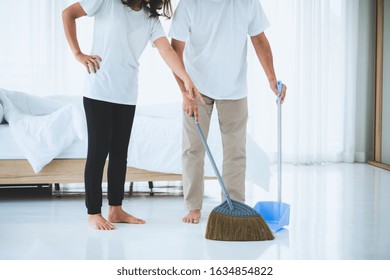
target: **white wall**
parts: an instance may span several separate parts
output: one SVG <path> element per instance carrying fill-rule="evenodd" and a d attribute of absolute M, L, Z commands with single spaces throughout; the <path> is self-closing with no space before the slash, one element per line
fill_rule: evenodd
<path fill-rule="evenodd" d="M 360 0 L 359 15 L 359 22 L 358 55 L 359 57 L 357 73 L 358 76 L 356 110 L 356 161 L 365 161 L 373 158 L 373 140 L 374 126 L 373 126 L 375 86 L 375 67 L 376 13 L 376 8 L 375 1 L 367 0 Z"/>

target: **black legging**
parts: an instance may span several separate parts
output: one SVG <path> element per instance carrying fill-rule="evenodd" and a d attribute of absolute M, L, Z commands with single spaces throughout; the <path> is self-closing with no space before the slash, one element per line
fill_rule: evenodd
<path fill-rule="evenodd" d="M 86 205 L 89 214 L 97 214 L 101 213 L 102 201 L 102 181 L 104 166 L 108 155 L 109 155 L 108 172 L 108 188 L 107 192 L 109 205 L 114 206 L 121 206 L 124 195 L 124 187 L 127 165 L 127 156 L 128 148 L 135 111 L 136 105 L 124 105 L 100 101 L 84 97 L 84 107 L 87 121 L 88 139 L 88 151 L 84 175 L 85 183 Z"/>

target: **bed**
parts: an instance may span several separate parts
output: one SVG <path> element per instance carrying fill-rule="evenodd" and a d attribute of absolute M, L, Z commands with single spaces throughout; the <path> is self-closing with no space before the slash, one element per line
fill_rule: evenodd
<path fill-rule="evenodd" d="M 68 149 L 64 154 L 53 160 L 42 168 L 41 172 L 35 173 L 27 159 L 22 156 L 18 157 L 19 149 L 7 149 L 0 153 L 0 185 L 14 185 L 37 184 L 53 184 L 76 183 L 82 183 L 84 174 L 85 158 L 83 157 L 84 151 L 77 154 L 70 153 L 71 157 L 66 157 L 68 152 L 75 150 L 79 150 L 76 146 L 83 146 L 79 144 L 75 144 L 75 146 Z M 135 182 L 164 181 L 181 181 L 181 175 L 177 174 L 151 171 L 128 166 L 126 175 L 127 181 Z M 4 125 L 0 125 L 0 138 L 5 135 L 4 131 L 10 130 Z M 106 171 L 103 180 L 106 181 Z M 9 136 L 10 133 L 5 134 Z M 1 142 L 3 146 L 3 139 Z M 13 151 L 17 153 L 12 154 Z"/>
<path fill-rule="evenodd" d="M 54 96 L 43 98 L 20 92 L 16 92 L 0 89 L 0 99 L 7 122 L 0 124 L 0 185 L 82 183 L 87 145 L 86 134 L 86 129 L 81 96 Z M 181 181 L 181 119 L 182 115 L 180 103 L 137 106 L 136 114 L 129 146 L 128 163 L 126 182 Z M 268 158 L 258 145 L 248 136 L 247 147 L 248 152 L 247 167 L 247 179 L 267 190 L 269 182 L 269 169 Z M 213 117 L 208 141 L 216 161 L 220 168 L 222 164 L 222 149 L 217 119 Z M 205 164 L 205 175 L 208 180 L 215 177 L 210 164 L 206 159 Z"/>

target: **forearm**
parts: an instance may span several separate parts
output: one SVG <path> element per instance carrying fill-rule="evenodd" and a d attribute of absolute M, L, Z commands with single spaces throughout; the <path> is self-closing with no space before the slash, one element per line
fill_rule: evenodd
<path fill-rule="evenodd" d="M 186 92 L 185 94 L 186 91 L 184 83 L 174 72 L 173 74 L 178 85 L 182 94 L 183 98 L 187 97 L 186 96 Z"/>
<path fill-rule="evenodd" d="M 172 47 L 170 47 L 160 51 L 161 56 L 172 71 L 179 86 L 182 91 L 185 91 L 184 82 L 190 80 L 190 78 L 185 70 L 184 65 L 183 67 L 183 62 L 179 57 L 178 55 Z"/>
<path fill-rule="evenodd" d="M 77 37 L 76 23 L 76 19 L 81 16 L 86 15 L 79 11 L 80 8 L 74 4 L 63 11 L 62 16 L 65 35 L 72 52 L 75 56 L 81 52 Z"/>
<path fill-rule="evenodd" d="M 186 97 L 185 92 L 186 91 L 184 83 L 182 79 L 180 79 L 173 71 L 173 74 L 177 83 L 184 98 Z M 174 49 L 177 54 L 177 55 L 179 59 L 182 64 L 183 66 L 184 64 L 183 53 L 179 51 L 178 53 L 175 49 Z"/>
<path fill-rule="evenodd" d="M 77 38 L 76 33 L 76 27 L 75 20 L 71 20 L 67 21 L 64 20 L 64 29 L 67 41 L 73 54 L 76 55 L 81 52 Z"/>
<path fill-rule="evenodd" d="M 185 91 L 186 91 L 184 83 L 182 79 L 177 75 L 176 75 L 174 71 L 172 71 L 172 72 L 177 83 L 183 96 L 184 99 L 185 95 Z M 181 55 L 177 53 L 176 53 L 182 65 L 184 65 L 184 63 L 182 55 Z"/>
<path fill-rule="evenodd" d="M 276 81 L 276 76 L 274 68 L 272 51 L 269 43 L 267 39 L 264 34 L 256 36 L 255 36 L 251 38 L 257 56 L 268 79 L 270 83 Z"/>
<path fill-rule="evenodd" d="M 177 40 L 176 39 L 172 39 L 171 44 L 172 47 L 177 54 L 180 60 L 180 61 L 184 67 L 184 53 L 185 43 Z M 184 82 L 173 72 L 173 74 L 182 93 L 184 99 L 186 97 L 185 90 Z"/>

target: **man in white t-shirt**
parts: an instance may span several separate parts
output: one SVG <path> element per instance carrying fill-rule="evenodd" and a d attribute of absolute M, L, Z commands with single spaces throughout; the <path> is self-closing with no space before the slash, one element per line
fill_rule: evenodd
<path fill-rule="evenodd" d="M 191 116 L 199 113 L 199 124 L 207 138 L 211 115 L 215 104 L 217 109 L 223 146 L 223 169 L 222 176 L 231 198 L 245 203 L 246 135 L 246 129 L 248 112 L 247 105 L 247 38 L 249 34 L 259 60 L 266 74 L 273 92 L 278 96 L 276 76 L 274 70 L 272 52 L 264 31 L 270 25 L 258 0 L 181 0 L 176 8 L 169 35 L 172 39 L 171 44 L 185 64 L 186 69 L 202 95 L 207 105 L 198 105 L 197 101 L 189 100 L 183 93 L 183 138 L 182 155 L 184 198 L 189 212 L 182 220 L 187 223 L 198 223 L 201 215 L 204 189 L 204 158 L 205 152 Z M 284 84 L 281 97 L 283 102 L 287 91 Z M 176 79 L 184 94 L 185 89 L 180 79 Z"/>

